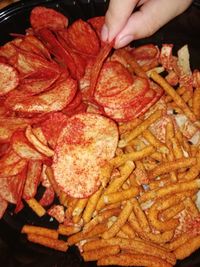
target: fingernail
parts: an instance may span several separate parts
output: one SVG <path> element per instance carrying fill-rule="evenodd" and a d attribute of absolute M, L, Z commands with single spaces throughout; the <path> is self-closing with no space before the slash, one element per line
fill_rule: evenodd
<path fill-rule="evenodd" d="M 134 37 L 133 39 L 133 35 L 126 35 L 120 38 L 115 41 L 115 48 L 120 48 L 125 46 L 131 42 L 132 40 L 133 42 Z"/>
<path fill-rule="evenodd" d="M 108 39 L 108 27 L 104 24 L 101 31 L 101 37 L 102 41 L 106 42 Z"/>

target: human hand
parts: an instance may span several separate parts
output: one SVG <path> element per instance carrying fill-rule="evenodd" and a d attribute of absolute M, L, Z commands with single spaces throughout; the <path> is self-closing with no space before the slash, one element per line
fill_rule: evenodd
<path fill-rule="evenodd" d="M 166 23 L 186 10 L 192 2 L 192 0 L 130 0 L 110 0 L 109 7 L 106 13 L 105 18 L 105 23 L 103 27 L 101 36 L 103 41 L 111 42 L 114 38 L 115 40 L 114 48 L 120 48 L 126 45 L 132 41 L 150 36 Z M 137 11 L 133 11 L 136 9 L 137 7 Z"/>

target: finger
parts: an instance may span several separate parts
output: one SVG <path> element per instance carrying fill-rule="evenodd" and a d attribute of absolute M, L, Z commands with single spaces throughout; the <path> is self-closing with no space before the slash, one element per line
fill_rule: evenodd
<path fill-rule="evenodd" d="M 109 6 L 105 16 L 105 23 L 102 29 L 102 33 L 101 36 L 103 41 L 107 41 L 111 42 L 122 29 L 124 27 L 128 20 L 134 8 L 139 1 L 137 0 L 123 0 L 125 1 L 117 0 L 110 0 Z"/>
<path fill-rule="evenodd" d="M 192 0 L 172 0 L 168 1 L 162 0 L 150 0 L 145 2 L 143 6 L 141 6 L 140 10 L 132 14 L 124 27 L 121 31 L 117 36 L 115 42 L 115 48 L 119 48 L 124 46 L 131 42 L 131 41 L 150 36 L 154 33 L 161 27 L 173 18 L 181 13 L 191 4 Z"/>

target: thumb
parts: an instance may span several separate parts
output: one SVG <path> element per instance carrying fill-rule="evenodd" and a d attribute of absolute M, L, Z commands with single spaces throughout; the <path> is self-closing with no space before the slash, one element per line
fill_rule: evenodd
<path fill-rule="evenodd" d="M 191 4 L 192 0 L 175 0 L 177 1 L 172 0 L 168 1 L 164 0 L 149 0 L 144 3 L 141 7 L 139 11 L 133 13 L 129 18 L 126 24 L 119 34 L 116 36 L 115 43 L 115 48 L 120 48 L 126 45 L 131 42 L 131 41 L 150 36 L 154 33 L 165 24 L 173 18 L 181 13 Z"/>
<path fill-rule="evenodd" d="M 138 1 L 139 0 L 123 0 L 125 1 L 117 0 L 110 0 L 108 9 L 105 16 L 105 23 L 103 27 L 102 28 L 101 37 L 103 41 L 106 41 L 111 42 L 124 27 L 126 24 L 132 12 Z"/>

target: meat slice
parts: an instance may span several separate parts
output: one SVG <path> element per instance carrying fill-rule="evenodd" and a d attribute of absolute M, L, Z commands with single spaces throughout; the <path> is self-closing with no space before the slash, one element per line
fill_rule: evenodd
<path fill-rule="evenodd" d="M 53 168 L 56 181 L 62 190 L 72 197 L 79 198 L 84 198 L 94 193 L 98 188 L 100 184 L 99 176 L 101 167 L 105 161 L 110 159 L 114 156 L 118 141 L 118 130 L 116 125 L 112 120 L 97 114 L 82 113 L 73 116 L 68 120 L 67 124 L 63 129 L 59 137 L 55 150 L 55 154 L 53 160 Z"/>

